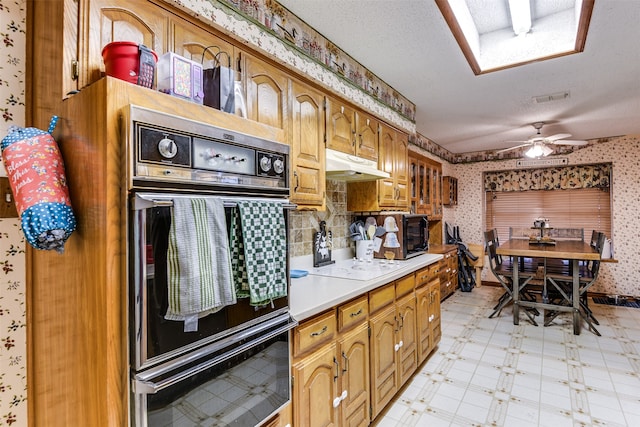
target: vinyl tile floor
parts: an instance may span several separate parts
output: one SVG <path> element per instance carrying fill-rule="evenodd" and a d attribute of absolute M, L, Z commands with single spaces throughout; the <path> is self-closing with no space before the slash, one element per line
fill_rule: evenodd
<path fill-rule="evenodd" d="M 561 314 L 547 327 L 542 326 L 542 317 L 537 317 L 540 326 L 533 326 L 521 311 L 519 325 L 514 325 L 511 306 L 506 307 L 499 317 L 488 318 L 502 288 L 483 286 L 466 293 L 458 291 L 441 304 L 442 340 L 434 352 L 377 422 L 377 427 L 497 426 L 547 426 L 551 427 L 574 426 L 640 426 L 640 309 L 596 304 L 590 300 L 590 307 L 601 324 L 597 327 L 602 336 L 598 337 L 583 326 L 581 335 L 574 336 L 570 314 Z"/>

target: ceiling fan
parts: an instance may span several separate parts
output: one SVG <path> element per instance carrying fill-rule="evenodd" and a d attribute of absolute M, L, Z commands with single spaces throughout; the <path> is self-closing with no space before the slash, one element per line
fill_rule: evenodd
<path fill-rule="evenodd" d="M 555 151 L 548 145 L 586 145 L 588 141 L 580 140 L 570 140 L 564 139 L 571 136 L 571 134 L 561 133 L 546 137 L 541 135 L 541 129 L 545 122 L 536 122 L 531 125 L 537 130 L 537 133 L 528 138 L 526 141 L 511 141 L 514 142 L 522 142 L 523 144 L 497 151 L 497 153 L 505 152 L 523 147 L 530 146 L 530 148 L 525 152 L 525 156 L 532 158 L 547 156 Z"/>

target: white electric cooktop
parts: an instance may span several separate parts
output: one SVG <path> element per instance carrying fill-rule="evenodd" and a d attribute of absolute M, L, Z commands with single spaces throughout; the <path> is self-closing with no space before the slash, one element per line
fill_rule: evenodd
<path fill-rule="evenodd" d="M 371 280 L 390 273 L 402 267 L 402 261 L 389 261 L 382 259 L 375 259 L 368 261 L 352 259 L 348 260 L 336 261 L 336 263 L 326 266 L 310 268 L 309 275 L 323 276 L 364 281 Z"/>

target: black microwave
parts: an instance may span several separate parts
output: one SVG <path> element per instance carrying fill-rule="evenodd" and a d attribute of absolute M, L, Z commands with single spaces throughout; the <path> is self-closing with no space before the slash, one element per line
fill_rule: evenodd
<path fill-rule="evenodd" d="M 377 224 L 385 228 L 386 232 L 381 238 L 382 242 L 379 252 L 374 252 L 375 258 L 385 258 L 385 252 L 393 252 L 395 259 L 408 259 L 427 252 L 429 241 L 429 227 L 427 215 L 419 214 L 410 214 L 395 213 L 391 214 L 381 214 L 376 217 Z"/>

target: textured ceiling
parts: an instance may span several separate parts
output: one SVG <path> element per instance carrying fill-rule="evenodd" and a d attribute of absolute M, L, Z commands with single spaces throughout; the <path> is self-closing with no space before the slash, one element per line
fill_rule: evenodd
<path fill-rule="evenodd" d="M 588 139 L 640 133 L 640 0 L 596 0 L 584 52 L 476 76 L 471 70 L 434 0 L 278 0 L 281 4 L 305 21 L 359 62 L 416 104 L 416 129 L 421 134 L 454 153 L 499 149 L 517 145 L 511 141 L 525 140 L 536 132 L 531 123 L 542 121 L 547 123 L 542 130 L 543 135 L 570 133 L 573 139 Z M 498 17 L 508 24 L 508 13 L 498 11 L 508 0 L 467 0 L 470 5 Z M 534 96 L 570 91 L 570 98 L 544 104 L 533 102 Z M 547 14 L 534 4 L 534 14 Z M 491 30 L 486 22 L 482 27 Z"/>

